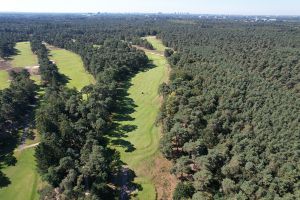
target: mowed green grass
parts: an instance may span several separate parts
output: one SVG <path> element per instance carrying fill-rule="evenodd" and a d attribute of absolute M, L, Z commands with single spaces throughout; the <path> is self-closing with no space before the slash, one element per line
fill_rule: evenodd
<path fill-rule="evenodd" d="M 135 180 L 136 183 L 141 184 L 143 190 L 138 192 L 137 199 L 145 199 L 149 200 L 156 199 L 156 193 L 154 185 L 151 180 L 151 175 L 147 172 L 153 165 L 153 159 L 158 152 L 159 147 L 160 133 L 159 127 L 155 126 L 155 122 L 160 106 L 160 98 L 158 94 L 158 88 L 161 83 L 167 81 L 168 75 L 167 60 L 162 56 L 146 52 L 146 54 L 156 67 L 153 68 L 147 71 L 138 73 L 131 81 L 132 86 L 128 89 L 129 96 L 134 102 L 136 106 L 135 110 L 136 111 L 129 115 L 135 120 L 131 121 L 123 121 L 117 122 L 122 125 L 138 127 L 133 131 L 128 133 L 121 139 L 128 141 L 134 146 L 135 150 L 131 152 L 127 152 L 122 146 L 117 146 L 116 149 L 120 152 L 121 158 L 131 169 L 135 171 L 137 177 Z M 157 39 L 156 43 L 160 43 Z M 152 44 L 153 40 L 150 41 Z"/>
<path fill-rule="evenodd" d="M 38 63 L 37 56 L 31 51 L 30 42 L 26 41 L 28 42 L 18 42 L 15 47 L 17 50 L 17 55 L 16 55 L 12 57 L 11 65 L 14 67 L 19 67 L 34 66 L 38 65 Z"/>
<path fill-rule="evenodd" d="M 40 198 L 37 191 L 38 186 L 41 184 L 41 179 L 37 172 L 35 160 L 34 155 L 34 148 L 29 148 L 21 151 L 15 151 L 15 157 L 17 158 L 17 162 L 15 166 L 10 166 L 2 169 L 3 173 L 8 177 L 11 182 L 8 186 L 0 189 L 0 199 L 6 200 L 36 200 Z"/>
<path fill-rule="evenodd" d="M 0 90 L 4 89 L 8 87 L 9 87 L 9 75 L 7 71 L 3 70 L 1 70 L 0 73 Z"/>
<path fill-rule="evenodd" d="M 144 38 L 148 40 L 148 42 L 150 42 L 155 49 L 156 50 L 161 52 L 165 52 L 164 51 L 166 48 L 161 41 L 161 40 L 158 39 L 154 36 L 148 36 Z"/>
<path fill-rule="evenodd" d="M 28 41 L 24 42 L 18 42 L 15 47 L 17 51 L 17 55 L 12 56 L 11 59 L 12 59 L 10 63 L 11 63 L 12 67 L 23 68 L 25 67 L 36 66 L 38 65 L 38 59 L 37 57 L 31 50 L 30 42 Z M 39 84 L 41 79 L 39 75 L 31 75 L 31 79 L 35 81 L 36 84 Z"/>
<path fill-rule="evenodd" d="M 67 85 L 67 87 L 73 88 L 74 87 L 79 90 L 81 90 L 84 86 L 95 83 L 93 76 L 86 71 L 85 71 L 84 67 L 83 62 L 80 57 L 80 56 L 70 51 L 63 49 L 54 48 L 50 48 L 50 59 L 55 61 L 60 73 L 65 75 L 69 79 Z"/>

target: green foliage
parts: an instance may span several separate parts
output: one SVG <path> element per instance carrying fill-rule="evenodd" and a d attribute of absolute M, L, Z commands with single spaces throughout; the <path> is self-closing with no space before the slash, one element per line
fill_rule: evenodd
<path fill-rule="evenodd" d="M 165 49 L 164 54 L 164 56 L 168 58 L 169 57 L 172 55 L 173 55 L 174 51 L 171 49 Z"/>
<path fill-rule="evenodd" d="M 226 20 L 200 19 L 190 16 L 192 23 L 176 23 L 167 16 L 131 16 L 117 15 L 113 17 L 103 15 L 92 17 L 85 17 L 81 15 L 63 16 L 64 15 L 27 18 L 17 16 L 13 18 L 2 18 L 0 29 L 0 40 L 2 55 L 11 56 L 13 44 L 19 41 L 26 41 L 31 38 L 32 48 L 38 56 L 42 78 L 47 87 L 44 102 L 37 114 L 37 125 L 43 136 L 37 155 L 40 159 L 39 169 L 46 179 L 62 189 L 61 195 L 65 198 L 79 198 L 88 188 L 92 198 L 111 193 L 104 185 L 110 181 L 108 177 L 115 171 L 114 162 L 118 160 L 118 154 L 110 153 L 115 156 L 112 160 L 106 154 L 111 151 L 107 146 L 105 136 L 111 125 L 111 113 L 116 107 L 115 99 L 117 90 L 126 81 L 148 64 L 148 60 L 143 52 L 131 47 L 130 42 L 144 44 L 145 40 L 133 41 L 137 38 L 149 35 L 155 35 L 162 40 L 163 44 L 154 37 L 146 37 L 157 51 L 164 52 L 166 46 L 175 50 L 166 54 L 172 69 L 169 83 L 161 86 L 159 91 L 165 98 L 157 121 L 162 124 L 163 136 L 160 149 L 167 158 L 174 160 L 174 171 L 185 182 L 192 182 L 195 188 L 193 199 L 248 199 L 257 198 L 262 199 L 299 198 L 299 152 L 298 148 L 299 122 L 299 53 L 299 21 L 257 22 L 245 23 L 241 20 Z M 97 82 L 94 86 L 84 87 L 81 93 L 61 87 L 64 83 L 64 77 L 59 74 L 55 65 L 49 61 L 47 52 L 41 41 L 72 51 L 81 56 L 86 70 L 94 76 Z M 16 95 L 10 90 L 3 90 L 3 106 L 0 121 L 17 120 L 18 116 L 24 113 L 17 110 L 18 115 L 12 115 L 14 106 L 20 106 L 10 96 L 20 100 L 19 94 L 28 95 L 18 87 Z M 91 170 L 81 171 L 83 166 L 100 171 L 101 176 L 95 176 Z M 95 159 L 104 160 L 108 166 L 102 167 Z M 87 187 L 82 173 L 88 174 Z M 149 86 L 150 80 L 137 82 Z M 99 153 L 102 157 L 92 156 L 93 151 Z M 134 142 L 140 140 L 133 135 Z M 100 47 L 94 48 L 95 43 Z"/>
<path fill-rule="evenodd" d="M 158 120 L 163 124 L 162 153 L 168 158 L 174 160 L 174 167 L 177 168 L 183 157 L 188 156 L 191 163 L 192 169 L 185 177 L 193 176 L 193 182 L 196 192 L 193 199 L 210 199 L 214 197 L 221 199 L 234 198 L 241 199 L 256 198 L 267 199 L 282 198 L 286 195 L 290 198 L 296 198 L 299 182 L 296 175 L 299 171 L 299 161 L 297 151 L 299 130 L 299 112 L 300 108 L 299 95 L 299 56 L 299 29 L 292 28 L 291 24 L 287 23 L 267 24 L 246 24 L 230 21 L 222 23 L 207 21 L 198 21 L 199 26 L 179 24 L 175 25 L 166 23 L 158 35 L 166 45 L 177 51 L 171 55 L 167 53 L 172 68 L 170 84 L 160 86 L 160 92 L 165 98 Z M 300 23 L 294 23 L 297 28 Z M 185 165 L 180 165 L 182 170 Z"/>
<path fill-rule="evenodd" d="M 190 199 L 192 196 L 194 192 L 194 189 L 192 185 L 188 183 L 180 183 L 182 182 L 178 183 L 174 191 L 173 195 L 173 199 L 175 200 L 179 200 Z"/>

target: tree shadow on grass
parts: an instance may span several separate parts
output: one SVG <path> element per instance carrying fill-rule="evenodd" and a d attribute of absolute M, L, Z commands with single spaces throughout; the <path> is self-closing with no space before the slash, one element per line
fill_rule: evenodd
<path fill-rule="evenodd" d="M 133 77 L 132 75 L 131 77 L 127 77 L 125 82 L 121 82 L 117 90 L 116 103 L 113 109 L 113 124 L 111 132 L 108 135 L 112 138 L 111 141 L 112 144 L 125 148 L 125 152 L 131 152 L 136 149 L 133 144 L 126 140 L 122 139 L 128 137 L 128 133 L 129 134 L 139 128 L 131 123 L 136 119 L 130 115 L 135 112 L 137 106 L 134 101 L 129 95 L 128 90 L 132 85 L 130 78 Z M 140 69 L 139 72 L 144 72 L 156 67 L 151 60 L 145 67 Z"/>
<path fill-rule="evenodd" d="M 113 109 L 113 124 L 112 129 L 109 135 L 111 138 L 111 144 L 125 148 L 125 152 L 131 152 L 136 149 L 131 142 L 124 139 L 131 133 L 139 127 L 131 123 L 136 119 L 130 115 L 136 111 L 137 106 L 134 101 L 129 95 L 128 90 L 132 85 L 129 79 L 128 81 L 122 82 L 117 90 L 117 94 L 115 107 Z M 136 191 L 142 191 L 143 189 L 142 185 L 133 182 L 136 176 L 135 172 L 127 167 L 125 162 L 120 170 L 119 173 L 113 176 L 113 183 L 118 186 L 120 195 L 119 199 L 124 200 L 130 199 L 130 196 L 134 196 L 137 195 Z M 157 67 L 151 62 L 141 70 L 140 68 L 140 72 L 144 72 L 149 70 L 152 68 Z"/>
<path fill-rule="evenodd" d="M 11 183 L 8 177 L 1 171 L 2 169 L 3 168 L 7 166 L 15 166 L 17 162 L 17 160 L 15 157 L 13 152 L 16 147 L 17 147 L 18 141 L 19 140 L 18 137 L 17 130 L 13 130 L 9 132 L 2 132 L 0 136 L 0 147 L 1 145 L 0 154 L 0 188 L 8 186 Z"/>
<path fill-rule="evenodd" d="M 5 187 L 7 187 L 10 183 L 11 185 L 11 182 L 7 176 L 1 171 L 0 172 L 0 188 Z"/>
<path fill-rule="evenodd" d="M 65 74 L 59 73 L 58 80 L 60 84 L 65 85 L 68 83 L 70 82 L 68 81 L 72 80 L 67 76 Z"/>
<path fill-rule="evenodd" d="M 1 137 L 1 142 L 0 159 L 0 167 L 2 167 L 2 165 L 13 166 L 15 165 L 17 161 L 15 157 L 13 152 L 14 150 L 17 146 L 18 142 L 18 137 L 16 132 L 15 134 L 4 137 Z"/>
<path fill-rule="evenodd" d="M 110 142 L 114 145 L 118 145 L 124 147 L 122 148 L 126 148 L 125 152 L 132 152 L 136 149 L 133 144 L 128 141 L 127 141 L 123 139 L 117 138 L 119 139 L 114 139 Z"/>
<path fill-rule="evenodd" d="M 134 113 L 137 106 L 132 98 L 129 97 L 129 93 L 127 92 L 129 88 L 132 84 L 128 80 L 127 82 L 123 82 L 117 90 L 116 103 L 114 108 L 113 109 L 113 118 L 112 116 L 113 122 L 112 129 L 108 135 L 112 138 L 111 141 L 112 144 L 118 146 L 125 148 L 125 152 L 131 152 L 135 150 L 136 149 L 132 143 L 121 138 L 126 138 L 130 132 L 132 132 L 138 128 L 136 125 L 130 123 L 136 119 L 131 116 L 132 113 Z"/>
<path fill-rule="evenodd" d="M 148 65 L 144 68 L 141 69 L 140 72 L 146 72 L 156 67 L 157 67 L 157 66 L 153 64 L 153 60 L 149 60 L 149 61 Z"/>
<path fill-rule="evenodd" d="M 113 183 L 120 187 L 119 194 L 119 199 L 122 200 L 129 200 L 130 198 L 130 196 L 134 196 L 135 193 L 136 195 L 135 191 L 142 191 L 143 189 L 142 185 L 133 182 L 136 176 L 135 172 L 129 168 L 125 165 L 123 165 L 119 171 L 119 173 L 114 176 L 113 179 Z"/>
<path fill-rule="evenodd" d="M 11 51 L 7 53 L 7 56 L 5 56 L 5 60 L 8 61 L 12 61 L 14 56 L 20 55 L 21 52 L 19 52 L 21 51 L 15 48 L 14 48 L 12 49 L 11 50 Z"/>

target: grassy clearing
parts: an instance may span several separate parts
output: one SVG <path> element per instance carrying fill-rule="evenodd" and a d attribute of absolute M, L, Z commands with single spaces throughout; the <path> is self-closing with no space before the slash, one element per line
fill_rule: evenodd
<path fill-rule="evenodd" d="M 14 67 L 19 67 L 34 66 L 38 65 L 38 63 L 37 56 L 31 51 L 30 42 L 18 42 L 15 47 L 17 50 L 17 55 L 13 56 L 12 58 L 11 65 Z"/>
<path fill-rule="evenodd" d="M 26 41 L 28 42 L 18 42 L 15 47 L 17 50 L 17 55 L 11 57 L 11 66 L 17 68 L 22 68 L 26 67 L 37 66 L 38 65 L 38 61 L 37 57 L 31 50 L 30 42 Z M 38 84 L 39 84 L 41 79 L 39 75 L 31 75 L 31 79 L 35 81 L 37 85 Z"/>
<path fill-rule="evenodd" d="M 156 50 L 161 52 L 165 52 L 163 51 L 167 48 L 162 44 L 162 41 L 158 39 L 154 36 L 148 36 L 144 38 L 147 39 L 152 45 L 155 49 Z"/>
<path fill-rule="evenodd" d="M 25 200 L 35 200 L 39 199 L 37 191 L 41 183 L 41 179 L 38 174 L 36 170 L 34 154 L 34 148 L 30 148 L 20 151 L 15 151 L 15 155 L 17 162 L 15 166 L 10 166 L 2 169 L 4 174 L 8 177 L 11 182 L 8 186 L 0 189 L 0 195 L 1 199 Z"/>
<path fill-rule="evenodd" d="M 71 88 L 75 87 L 76 89 L 80 90 L 85 86 L 90 84 L 95 83 L 93 76 L 86 71 L 85 71 L 84 67 L 83 62 L 80 57 L 80 56 L 70 51 L 63 49 L 55 48 L 51 48 L 51 45 L 50 47 L 50 56 L 51 54 L 50 59 L 54 60 L 59 70 L 59 72 L 67 76 L 68 81 L 67 86 Z"/>
<path fill-rule="evenodd" d="M 128 90 L 128 95 L 127 102 L 131 102 L 131 105 L 125 105 L 135 109 L 124 119 L 115 121 L 120 124 L 119 127 L 126 131 L 121 131 L 123 137 L 118 137 L 112 138 L 112 142 L 120 153 L 122 161 L 126 163 L 137 175 L 134 182 L 142 186 L 142 191 L 139 191 L 136 198 L 139 199 L 148 199 L 146 200 L 156 199 L 156 191 L 153 182 L 153 176 L 150 172 L 153 168 L 154 158 L 159 154 L 158 147 L 159 149 L 160 132 L 159 128 L 155 126 L 155 122 L 160 106 L 160 98 L 158 94 L 158 88 L 160 84 L 167 80 L 168 76 L 167 60 L 162 56 L 145 51 L 150 60 L 152 60 L 155 67 L 147 71 L 138 73 L 131 81 L 132 84 Z M 160 40 L 155 40 L 157 45 Z M 151 44 L 154 39 L 151 38 Z"/>
<path fill-rule="evenodd" d="M 4 89 L 8 87 L 9 87 L 9 75 L 7 71 L 3 70 L 4 71 L 0 71 L 0 90 Z"/>

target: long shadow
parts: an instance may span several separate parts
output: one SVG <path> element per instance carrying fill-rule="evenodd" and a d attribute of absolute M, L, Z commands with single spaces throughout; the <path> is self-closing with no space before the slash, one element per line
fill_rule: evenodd
<path fill-rule="evenodd" d="M 131 116 L 132 113 L 134 113 L 137 106 L 134 102 L 129 96 L 128 90 L 132 84 L 128 80 L 127 82 L 123 82 L 117 90 L 116 103 L 116 105 L 113 110 L 113 125 L 112 129 L 108 135 L 112 138 L 110 142 L 114 145 L 123 147 L 125 150 L 125 152 L 131 152 L 135 150 L 136 149 L 133 144 L 128 141 L 123 139 L 124 138 L 128 137 L 128 133 L 132 132 L 138 128 L 136 125 L 133 125 L 129 123 L 134 120 L 136 119 Z M 124 123 L 128 122 L 128 124 Z"/>
<path fill-rule="evenodd" d="M 126 152 L 131 152 L 137 150 L 131 142 L 124 139 L 132 132 L 136 130 L 139 127 L 131 123 L 136 119 L 130 115 L 136 111 L 137 106 L 134 101 L 129 95 L 128 90 L 132 85 L 130 80 L 134 76 L 132 76 L 127 79 L 129 81 L 122 82 L 117 90 L 116 103 L 113 109 L 113 125 L 111 130 L 108 135 L 111 139 L 110 140 L 111 144 L 116 146 L 120 146 L 124 148 Z M 120 195 L 119 199 L 124 200 L 129 199 L 133 191 L 137 190 L 142 191 L 143 189 L 141 185 L 133 182 L 136 176 L 134 171 L 126 166 L 126 163 L 124 163 L 120 170 L 118 174 L 113 177 L 115 184 L 119 186 L 120 190 Z M 151 63 L 150 63 L 139 71 L 140 72 L 145 72 L 156 66 Z"/>
<path fill-rule="evenodd" d="M 111 140 L 111 144 L 123 147 L 125 150 L 125 152 L 131 152 L 135 150 L 136 149 L 133 144 L 132 145 L 129 141 L 122 139 L 128 137 L 128 133 L 129 134 L 138 128 L 136 125 L 135 125 L 130 124 L 130 122 L 136 120 L 130 115 L 135 112 L 137 106 L 132 98 L 129 97 L 128 89 L 132 86 L 131 81 L 132 76 L 127 78 L 127 81 L 120 83 L 120 85 L 118 89 L 117 88 L 116 104 L 113 110 L 113 127 L 109 134 L 108 134 L 112 139 Z M 144 72 L 156 67 L 151 60 L 145 67 L 140 69 L 139 72 Z M 127 122 L 129 123 L 127 124 L 123 124 Z"/>

